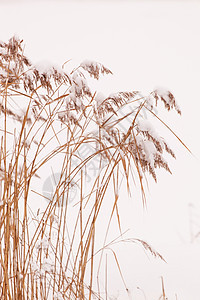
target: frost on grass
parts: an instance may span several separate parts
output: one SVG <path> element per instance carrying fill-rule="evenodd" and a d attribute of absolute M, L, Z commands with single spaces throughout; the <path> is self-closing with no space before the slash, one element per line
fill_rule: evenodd
<path fill-rule="evenodd" d="M 98 80 L 99 79 L 101 74 L 112 74 L 111 70 L 110 70 L 100 63 L 93 61 L 89 60 L 85 60 L 80 64 L 81 68 L 82 68 L 89 73 L 90 76 Z"/>
<path fill-rule="evenodd" d="M 31 97 L 31 101 L 27 116 L 25 113 L 12 110 L 12 106 L 6 108 L 6 113 L 13 119 L 22 123 L 26 115 L 26 123 L 30 125 L 36 120 L 45 122 L 47 119 L 46 106 L 55 101 L 59 101 L 57 116 L 58 120 L 63 124 L 68 124 L 82 128 L 83 124 L 89 113 L 94 121 L 96 128 L 96 132 L 100 132 L 103 143 L 99 149 L 103 147 L 106 149 L 110 144 L 116 148 L 115 154 L 123 150 L 126 157 L 130 153 L 138 167 L 143 172 L 149 172 L 156 181 L 155 169 L 160 166 L 170 172 L 169 166 L 164 158 L 164 152 L 167 152 L 175 158 L 175 154 L 166 141 L 156 131 L 151 123 L 141 114 L 145 109 L 151 111 L 158 106 L 159 102 L 163 102 L 166 109 L 169 110 L 175 109 L 180 115 L 181 112 L 172 93 L 164 88 L 157 88 L 149 95 L 145 97 L 138 91 L 131 91 L 112 93 L 108 96 L 103 95 L 101 91 L 95 93 L 91 90 L 85 73 L 98 80 L 101 75 L 112 74 L 110 70 L 100 63 L 88 60 L 83 61 L 78 68 L 68 72 L 48 62 L 43 62 L 32 64 L 28 58 L 24 55 L 23 46 L 23 41 L 16 37 L 12 37 L 7 43 L 0 42 L 0 77 L 2 90 L 6 87 L 10 95 L 16 91 L 20 93 L 30 93 Z M 133 108 L 134 104 L 134 110 L 126 116 L 120 117 L 121 109 L 128 106 Z M 5 114 L 5 107 L 3 101 L 0 102 L 0 111 Z M 121 129 L 124 119 L 128 119 L 130 124 L 126 123 L 126 129 Z M 112 150 L 106 152 L 106 157 L 112 157 Z M 56 89 L 60 90 L 57 97 L 53 96 Z"/>
<path fill-rule="evenodd" d="M 153 97 L 154 96 L 156 100 L 156 104 L 159 99 L 163 102 L 166 109 L 169 110 L 175 109 L 178 113 L 179 114 L 181 115 L 181 111 L 177 103 L 173 94 L 168 90 L 160 87 L 161 88 L 157 88 L 153 93 Z"/>

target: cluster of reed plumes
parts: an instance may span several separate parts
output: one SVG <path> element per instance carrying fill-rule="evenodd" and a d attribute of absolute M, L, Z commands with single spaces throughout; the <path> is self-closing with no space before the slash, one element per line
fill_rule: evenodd
<path fill-rule="evenodd" d="M 168 110 L 175 109 L 180 112 L 173 95 L 169 91 L 155 90 L 147 97 L 142 96 L 138 91 L 114 93 L 105 98 L 101 93 L 94 93 L 88 85 L 88 77 L 98 79 L 103 74 L 113 74 L 110 70 L 99 63 L 88 61 L 83 62 L 69 73 L 65 72 L 66 64 L 61 68 L 39 64 L 33 65 L 24 54 L 23 41 L 14 36 L 6 43 L 0 41 L 0 130 L 1 134 L 0 177 L 1 186 L 0 217 L 0 299 L 107 299 L 107 288 L 103 292 L 99 282 L 99 271 L 105 249 L 120 241 L 118 239 L 108 243 L 105 238 L 102 248 L 96 248 L 96 230 L 104 202 L 108 201 L 111 205 L 110 216 L 108 221 L 107 236 L 112 219 L 116 216 L 120 233 L 120 213 L 118 208 L 120 181 L 125 179 L 128 192 L 132 187 L 132 183 L 138 180 L 145 201 L 143 181 L 147 172 L 156 180 L 156 168 L 163 168 L 170 172 L 168 164 L 164 157 L 166 152 L 175 157 L 173 150 L 144 117 L 144 110 L 159 120 L 154 108 L 162 101 Z M 37 180 L 44 181 L 43 175 L 51 162 L 59 166 L 59 177 L 53 195 L 49 198 L 35 188 Z M 128 240 L 130 242 L 139 243 L 156 257 L 163 258 L 155 251 L 144 241 L 137 239 Z M 94 163 L 98 171 L 85 185 L 91 163 Z M 76 195 L 73 201 L 73 216 L 70 216 L 72 193 L 76 186 Z M 36 198 L 42 203 L 35 214 L 34 204 Z M 118 270 L 123 279 L 116 253 L 113 251 Z M 106 197 L 110 186 L 114 187 L 112 196 Z M 87 156 L 83 155 L 82 149 L 89 149 Z M 129 112 L 123 109 L 130 106 Z M 98 257 L 99 268 L 96 267 Z M 122 110 L 127 112 L 122 115 Z"/>

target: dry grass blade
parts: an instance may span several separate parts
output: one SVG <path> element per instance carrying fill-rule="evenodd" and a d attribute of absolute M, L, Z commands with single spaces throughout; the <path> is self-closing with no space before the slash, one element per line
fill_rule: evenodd
<path fill-rule="evenodd" d="M 162 256 L 142 239 L 123 239 L 120 206 L 120 188 L 125 187 L 128 195 L 132 193 L 133 184 L 138 185 L 141 191 L 143 203 L 146 204 L 144 179 L 148 173 L 156 180 L 156 169 L 161 168 L 170 171 L 164 156 L 166 152 L 175 158 L 175 154 L 167 143 L 144 119 L 144 108 L 155 116 L 171 131 L 186 148 L 190 151 L 171 129 L 153 112 L 152 105 L 156 106 L 160 99 L 168 110 L 174 109 L 181 113 L 173 95 L 169 92 L 154 91 L 147 97 L 140 95 L 138 91 L 121 92 L 102 97 L 91 89 L 87 74 L 98 80 L 101 75 L 113 74 L 108 68 L 97 62 L 85 61 L 68 73 L 63 70 L 68 61 L 60 68 L 53 65 L 33 65 L 24 54 L 23 41 L 14 36 L 7 42 L 0 42 L 0 111 L 1 115 L 0 130 L 1 141 L 0 166 L 0 299 L 6 300 L 45 299 L 86 300 L 109 298 L 109 253 L 113 257 L 115 264 L 128 296 L 130 292 L 127 287 L 117 254 L 113 247 L 122 242 L 138 243 L 155 257 L 164 260 Z M 109 231 L 114 218 L 116 218 L 116 228 L 120 233 L 120 238 L 107 242 Z M 51 190 L 46 194 L 39 185 L 51 181 Z M 162 297 L 166 300 L 163 279 L 162 280 Z M 105 228 L 103 238 L 99 232 L 102 224 Z M 104 218 L 105 208 L 109 207 L 108 218 Z M 97 242 L 102 238 L 102 245 L 97 248 Z M 101 267 L 106 257 L 102 276 Z M 105 286 L 101 289 L 100 282 L 104 282 Z M 105 275 L 105 281 L 100 277 Z M 109 191 L 112 195 L 107 197 Z M 132 108 L 130 113 L 129 104 Z"/>

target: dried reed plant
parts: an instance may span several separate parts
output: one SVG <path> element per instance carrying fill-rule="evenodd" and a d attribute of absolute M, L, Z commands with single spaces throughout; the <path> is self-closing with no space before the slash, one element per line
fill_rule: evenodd
<path fill-rule="evenodd" d="M 162 122 L 153 110 L 161 101 L 168 110 L 175 109 L 180 115 L 180 110 L 171 92 L 163 90 L 155 90 L 146 98 L 137 91 L 114 93 L 105 98 L 102 94 L 93 92 L 88 84 L 89 75 L 98 80 L 101 74 L 113 74 L 110 70 L 98 62 L 84 61 L 75 69 L 68 73 L 61 68 L 43 65 L 33 65 L 24 54 L 23 41 L 14 36 L 7 42 L 0 42 L 0 108 L 1 116 L 0 123 L 1 129 L 0 178 L 1 185 L 0 214 L 0 299 L 107 299 L 107 283 L 103 292 L 99 283 L 99 269 L 106 249 L 124 239 L 122 235 L 108 244 L 106 238 L 101 249 L 96 249 L 96 228 L 100 218 L 104 202 L 108 200 L 107 193 L 110 186 L 114 187 L 106 237 L 115 212 L 116 213 L 119 230 L 121 230 L 120 213 L 118 209 L 120 180 L 125 178 L 128 192 L 131 188 L 131 183 L 138 179 L 145 204 L 145 189 L 144 184 L 145 174 L 149 173 L 156 180 L 156 168 L 163 168 L 170 173 L 170 169 L 164 156 L 166 152 L 175 157 L 173 150 L 142 115 L 144 110 Z M 47 172 L 48 163 L 55 160 L 60 169 L 60 176 L 52 197 L 45 202 L 45 196 L 33 187 L 35 182 L 42 179 L 40 173 Z M 89 165 L 94 160 L 98 171 L 89 184 L 85 184 Z M 137 239 L 131 239 L 127 242 L 139 243 L 156 257 L 163 257 L 144 241 Z M 78 186 L 74 203 L 73 219 L 70 214 L 70 199 L 73 189 Z M 80 150 L 84 146 L 93 150 L 85 157 L 81 157 Z M 126 287 L 116 253 L 112 250 L 119 273 Z M 34 212 L 34 202 L 37 196 L 42 206 L 37 208 L 37 213 Z M 121 117 L 120 112 L 127 106 L 133 108 Z M 79 161 L 74 167 L 73 160 Z M 42 203 L 46 203 L 45 209 Z"/>

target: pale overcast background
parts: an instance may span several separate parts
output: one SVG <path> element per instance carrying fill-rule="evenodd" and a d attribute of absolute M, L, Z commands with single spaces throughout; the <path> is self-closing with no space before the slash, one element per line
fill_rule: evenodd
<path fill-rule="evenodd" d="M 123 286 L 115 268 L 108 271 L 111 279 L 110 288 L 110 299 L 158 300 L 161 293 L 161 277 L 163 275 L 167 297 L 171 300 L 200 300 L 200 239 L 194 237 L 200 230 L 200 207 L 199 178 L 200 136 L 199 132 L 200 90 L 200 2 L 196 1 L 72 1 L 0 1 L 0 39 L 6 41 L 15 34 L 24 40 L 28 57 L 34 62 L 45 59 L 61 65 L 68 59 L 72 59 L 74 66 L 85 59 L 92 59 L 102 63 L 113 71 L 114 76 L 103 79 L 100 86 L 105 93 L 110 92 L 128 90 L 140 90 L 145 92 L 153 90 L 157 86 L 163 86 L 169 88 L 174 94 L 182 110 L 182 118 L 173 112 L 164 114 L 163 118 L 192 151 L 193 155 L 189 154 L 180 144 L 177 140 L 168 133 L 169 143 L 175 151 L 177 156 L 177 161 L 170 160 L 170 165 L 173 172 L 172 176 L 163 172 L 159 173 L 157 185 L 150 180 L 150 190 L 147 196 L 148 201 L 147 210 L 143 210 L 142 205 L 137 193 L 130 199 L 123 197 L 121 216 L 124 230 L 130 229 L 129 235 L 143 239 L 148 242 L 163 255 L 168 264 L 156 261 L 151 257 L 147 258 L 142 249 L 137 246 L 126 247 L 119 251 L 122 269 L 127 285 L 131 292 L 130 298 L 124 291 Z"/>

